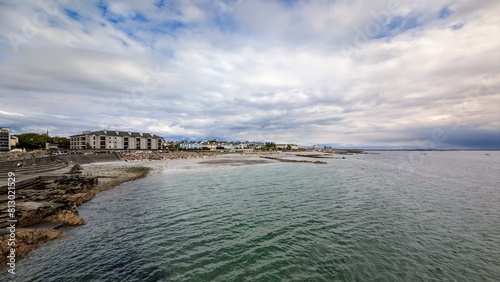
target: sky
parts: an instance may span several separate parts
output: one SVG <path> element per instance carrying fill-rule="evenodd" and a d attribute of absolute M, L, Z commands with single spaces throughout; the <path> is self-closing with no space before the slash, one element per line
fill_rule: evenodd
<path fill-rule="evenodd" d="M 69 136 L 85 130 L 116 130 L 150 132 L 171 140 L 206 140 L 210 138 L 229 141 L 270 141 L 305 145 L 330 144 L 336 147 L 441 149 L 445 148 L 484 149 L 500 149 L 500 0 L 420 0 L 327 1 L 287 0 L 214 0 L 180 1 L 158 0 L 126 1 L 81 1 L 61 0 L 17 1 L 0 0 L 0 126 L 11 128 L 13 133 L 45 133 L 48 128 L 50 135 Z"/>

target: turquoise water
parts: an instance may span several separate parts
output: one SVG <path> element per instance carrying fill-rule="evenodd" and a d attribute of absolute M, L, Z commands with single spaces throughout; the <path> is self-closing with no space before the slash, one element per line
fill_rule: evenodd
<path fill-rule="evenodd" d="M 153 175 L 100 194 L 90 202 L 80 207 L 80 213 L 87 225 L 69 230 L 70 237 L 52 242 L 39 249 L 18 264 L 16 281 L 345 281 L 498 281 L 500 274 L 500 152 L 427 152 L 426 156 L 418 152 L 383 152 L 379 154 L 347 156 L 345 160 L 325 159 L 327 165 L 304 163 L 282 163 L 190 170 Z M 11 277 L 1 275 L 0 281 Z"/>

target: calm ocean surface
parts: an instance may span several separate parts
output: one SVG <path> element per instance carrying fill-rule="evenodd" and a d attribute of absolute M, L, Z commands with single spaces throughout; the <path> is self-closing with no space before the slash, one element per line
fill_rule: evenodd
<path fill-rule="evenodd" d="M 304 163 L 281 163 L 186 170 L 153 175 L 100 194 L 90 202 L 80 207 L 80 214 L 88 224 L 67 231 L 71 236 L 45 245 L 17 264 L 17 281 L 307 281 L 500 281 L 500 152 L 427 152 L 426 156 L 418 152 L 382 152 L 378 154 L 348 156 L 344 159 L 324 159 L 328 165 Z M 6 280 L 10 275 L 1 274 L 0 280 Z"/>

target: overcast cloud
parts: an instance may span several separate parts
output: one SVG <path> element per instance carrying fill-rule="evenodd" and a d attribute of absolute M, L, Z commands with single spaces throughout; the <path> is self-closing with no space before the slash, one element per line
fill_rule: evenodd
<path fill-rule="evenodd" d="M 84 130 L 117 129 L 156 133 L 168 139 L 184 139 L 269 140 L 307 145 L 318 143 L 349 147 L 500 148 L 500 2 L 496 0 L 359 1 L 252 0 L 186 1 L 70 1 L 66 0 L 20 1 L 0 0 L 0 126 L 10 126 L 15 133 L 51 131 L 51 135 L 72 135 Z"/>

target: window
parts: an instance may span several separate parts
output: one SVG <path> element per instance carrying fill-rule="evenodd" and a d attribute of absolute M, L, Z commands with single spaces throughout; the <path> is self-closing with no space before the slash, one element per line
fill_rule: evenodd
<path fill-rule="evenodd" d="M 128 137 L 125 137 L 124 140 L 124 144 L 125 148 L 128 148 L 129 144 L 129 140 Z"/>
<path fill-rule="evenodd" d="M 141 138 L 136 138 L 136 149 L 141 149 Z"/>

